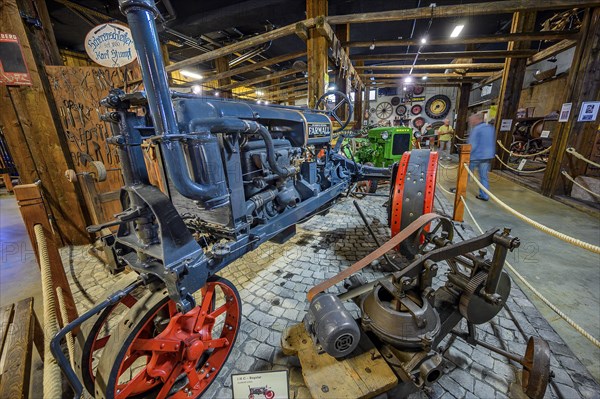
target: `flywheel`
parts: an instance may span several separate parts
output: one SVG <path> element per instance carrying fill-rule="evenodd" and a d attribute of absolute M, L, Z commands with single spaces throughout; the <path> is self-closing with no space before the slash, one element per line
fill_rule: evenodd
<path fill-rule="evenodd" d="M 238 293 L 233 284 L 224 278 L 212 277 L 200 291 L 201 297 L 197 301 L 198 305 L 185 315 L 177 311 L 175 302 L 168 297 L 166 290 L 149 292 L 132 307 L 117 326 L 105 348 L 98 366 L 95 383 L 95 398 L 165 398 L 177 393 L 177 397 L 198 398 L 208 389 L 222 368 L 231 352 L 239 330 L 242 304 Z"/>
<path fill-rule="evenodd" d="M 438 153 L 427 150 L 413 150 L 404 153 L 399 163 L 393 165 L 390 192 L 390 199 L 388 203 L 388 224 L 391 229 L 391 235 L 394 236 L 419 217 L 424 214 L 432 212 L 434 199 L 438 157 Z M 413 240 L 405 240 L 399 247 L 402 254 L 412 259 L 419 251 L 418 246 L 412 245 Z"/>

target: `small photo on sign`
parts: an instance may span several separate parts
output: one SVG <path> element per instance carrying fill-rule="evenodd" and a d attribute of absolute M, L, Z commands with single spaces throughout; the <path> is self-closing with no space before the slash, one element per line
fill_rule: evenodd
<path fill-rule="evenodd" d="M 232 387 L 233 399 L 289 399 L 288 370 L 279 370 L 277 371 L 271 371 L 232 375 Z"/>

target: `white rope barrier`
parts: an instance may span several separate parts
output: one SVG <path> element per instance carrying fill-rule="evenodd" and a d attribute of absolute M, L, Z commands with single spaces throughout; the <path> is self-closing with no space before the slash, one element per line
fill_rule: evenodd
<path fill-rule="evenodd" d="M 461 141 L 466 141 L 469 139 L 467 138 L 462 138 L 455 135 L 454 138 L 455 138 Z"/>
<path fill-rule="evenodd" d="M 564 170 L 560 172 L 569 180 L 574 184 L 576 185 L 585 191 L 594 196 L 600 198 L 600 194 L 596 193 L 585 187 L 581 184 L 579 183 L 565 171 Z"/>
<path fill-rule="evenodd" d="M 518 154 L 506 149 L 502 142 L 498 139 L 497 142 L 501 149 L 502 149 L 506 152 L 507 152 L 512 156 L 525 158 L 534 157 L 543 154 L 547 152 L 551 149 L 552 145 L 539 152 L 532 154 Z"/>
<path fill-rule="evenodd" d="M 458 165 L 452 165 L 450 166 L 444 165 L 440 162 L 438 162 L 438 165 L 444 169 L 450 170 L 458 168 Z"/>
<path fill-rule="evenodd" d="M 504 261 L 509 271 L 515 276 L 528 288 L 544 303 L 553 311 L 578 332 L 594 344 L 595 346 L 600 348 L 600 341 L 594 337 L 569 317 L 551 302 L 528 282 L 508 261 Z M 459 197 L 464 205 L 467 212 L 474 224 L 481 234 L 485 233 L 474 217 L 463 196 Z"/>
<path fill-rule="evenodd" d="M 467 167 L 466 170 L 471 177 L 480 188 L 493 200 L 504 209 L 518 218 L 523 221 L 542 231 L 547 234 L 578 247 L 585 249 L 596 254 L 600 254 L 600 247 L 577 239 L 552 229 L 520 213 L 512 208 L 502 201 L 481 184 L 481 183 Z"/>
<path fill-rule="evenodd" d="M 600 168 L 600 164 L 594 162 L 588 159 L 581 154 L 576 151 L 573 147 L 570 147 L 566 149 L 566 152 L 581 160 L 582 160 L 589 164 L 598 168 Z"/>
<path fill-rule="evenodd" d="M 502 159 L 496 155 L 495 154 L 495 158 L 503 165 L 509 169 L 517 173 L 527 174 L 531 174 L 545 171 L 546 167 L 534 170 L 525 170 L 525 171 L 517 169 L 514 168 L 502 161 Z"/>
<path fill-rule="evenodd" d="M 441 189 L 441 190 L 447 194 L 450 194 L 448 195 L 454 196 L 455 194 L 450 191 L 446 190 L 439 182 L 436 182 L 437 187 Z"/>

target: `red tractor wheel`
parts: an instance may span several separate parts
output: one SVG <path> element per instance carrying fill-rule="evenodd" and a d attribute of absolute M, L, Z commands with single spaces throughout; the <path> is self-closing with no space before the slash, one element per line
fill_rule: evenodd
<path fill-rule="evenodd" d="M 122 319 L 107 344 L 98 367 L 95 384 L 95 398 L 117 398 L 121 399 L 137 397 L 158 398 L 198 398 L 207 390 L 227 360 L 237 336 L 241 319 L 241 301 L 235 287 L 226 279 L 215 277 L 210 279 L 201 291 L 201 298 L 197 300 L 198 306 L 185 314 L 178 312 L 174 303 L 167 295 L 166 290 L 148 293 L 136 303 Z"/>
<path fill-rule="evenodd" d="M 272 390 L 267 390 L 265 393 L 265 398 L 268 399 L 273 399 L 275 394 L 274 393 Z"/>
<path fill-rule="evenodd" d="M 108 333 L 111 322 L 116 323 L 118 317 L 134 306 L 138 299 L 140 293 L 137 288 L 133 293 L 122 298 L 120 302 L 103 310 L 82 324 L 80 331 L 75 338 L 74 353 L 74 370 L 85 388 L 93 397 L 96 369 L 96 364 L 100 356 L 110 337 Z M 123 289 L 135 282 L 138 276 L 136 273 L 129 273 L 122 278 L 103 295 L 99 297 L 102 300 L 114 291 Z"/>
<path fill-rule="evenodd" d="M 435 190 L 438 157 L 438 153 L 427 150 L 414 150 L 404 153 L 399 163 L 394 166 L 392 176 L 390 192 L 390 199 L 388 203 L 388 224 L 391 230 L 391 235 L 394 236 L 419 217 L 424 214 L 432 212 Z M 402 254 L 411 259 L 418 253 L 418 246 L 411 244 L 416 241 L 409 239 L 400 244 L 398 249 Z"/>

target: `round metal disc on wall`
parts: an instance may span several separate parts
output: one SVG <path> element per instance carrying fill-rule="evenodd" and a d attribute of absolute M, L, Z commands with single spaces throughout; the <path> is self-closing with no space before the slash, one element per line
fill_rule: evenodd
<path fill-rule="evenodd" d="M 415 128 L 420 129 L 422 128 L 425 123 L 425 119 L 422 117 L 418 117 L 414 119 L 413 119 L 412 123 Z"/>
<path fill-rule="evenodd" d="M 419 95 L 423 93 L 424 91 L 424 87 L 422 86 L 415 86 L 414 91 L 413 91 L 415 95 Z"/>
<path fill-rule="evenodd" d="M 401 100 L 400 101 L 400 97 L 396 96 L 394 96 L 393 98 L 392 96 L 391 103 L 394 107 L 395 106 L 399 105 Z"/>
<path fill-rule="evenodd" d="M 383 102 L 379 104 L 378 104 L 375 110 L 376 116 L 380 119 L 388 119 L 393 113 L 393 109 L 392 105 L 388 102 Z"/>
<path fill-rule="evenodd" d="M 400 116 L 404 116 L 407 112 L 407 107 L 404 105 L 399 105 L 396 109 L 396 114 Z"/>
<path fill-rule="evenodd" d="M 414 115 L 419 115 L 422 111 L 422 105 L 418 104 L 411 106 L 411 113 Z"/>
<path fill-rule="evenodd" d="M 427 115 L 431 118 L 436 119 L 440 119 L 445 117 L 449 113 L 451 105 L 451 101 L 449 97 L 445 95 L 435 95 L 427 100 L 425 107 L 425 111 Z"/>

